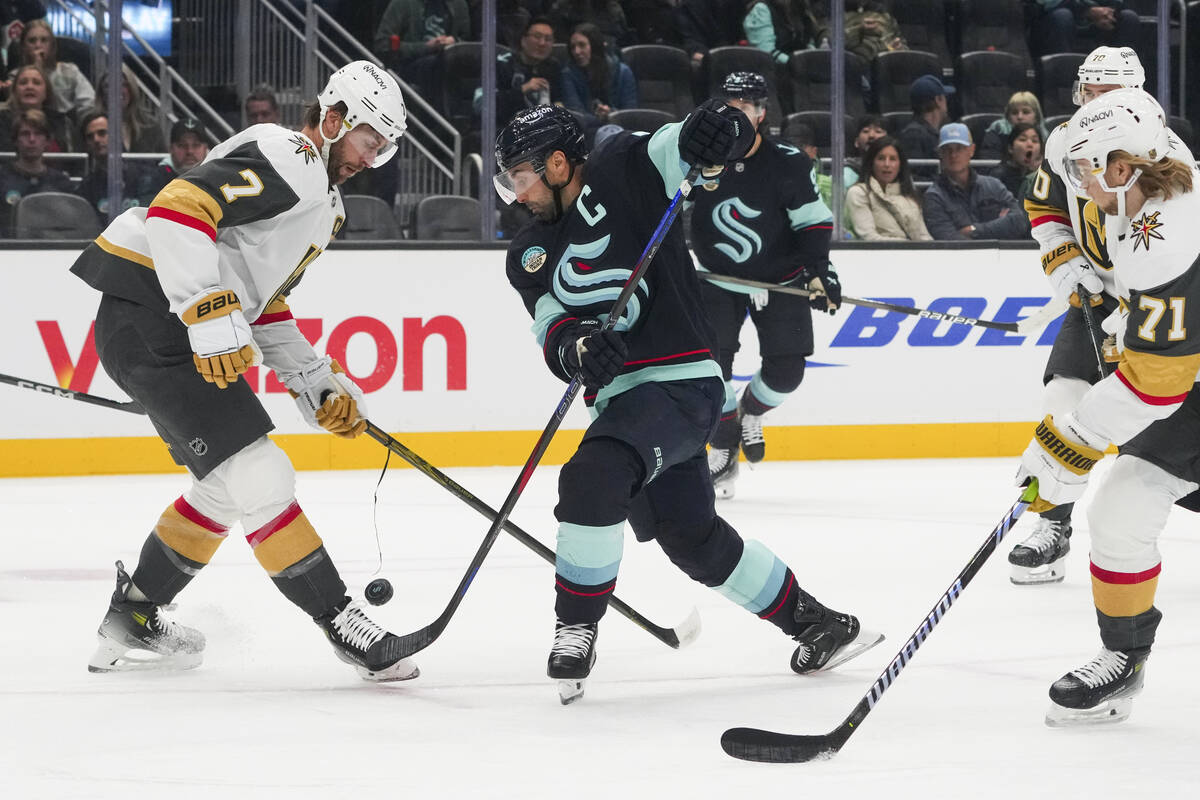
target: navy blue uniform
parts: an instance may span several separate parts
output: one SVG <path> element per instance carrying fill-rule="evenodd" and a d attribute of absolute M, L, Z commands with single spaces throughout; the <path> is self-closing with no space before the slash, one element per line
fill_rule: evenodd
<path fill-rule="evenodd" d="M 788 567 L 761 543 L 744 541 L 714 510 L 714 495 L 708 475 L 705 444 L 718 420 L 724 392 L 713 352 L 713 335 L 700 303 L 700 288 L 679 227 L 669 233 L 615 329 L 624 331 L 629 353 L 623 370 L 609 386 L 585 396 L 595 416 L 580 446 L 560 473 L 556 573 L 557 617 L 568 624 L 599 621 L 616 581 L 622 552 L 624 523 L 629 519 L 639 540 L 656 539 L 673 563 L 689 575 L 792 634 L 797 625 L 792 612 L 799 589 Z M 605 318 L 687 169 L 678 156 L 679 124 L 671 124 L 651 136 L 622 133 L 608 139 L 584 162 L 581 194 L 556 223 L 534 221 L 519 233 L 508 250 L 507 275 L 534 321 L 533 331 L 543 349 L 557 327 L 583 317 Z M 564 377 L 556 352 L 545 353 L 551 370 Z"/>

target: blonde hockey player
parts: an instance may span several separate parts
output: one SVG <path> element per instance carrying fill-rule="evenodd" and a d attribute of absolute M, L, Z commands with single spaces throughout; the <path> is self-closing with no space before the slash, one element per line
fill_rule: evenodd
<path fill-rule="evenodd" d="M 283 595 L 317 622 L 338 655 L 369 681 L 416 678 L 417 667 L 391 652 L 396 637 L 374 624 L 350 598 L 333 562 L 295 497 L 295 475 L 287 455 L 266 437 L 273 424 L 242 375 L 252 365 L 262 362 L 290 389 L 309 424 L 342 437 L 356 437 L 365 428 L 363 393 L 333 360 L 318 355 L 300 332 L 288 305 L 288 296 L 343 222 L 344 212 L 338 185 L 359 171 L 387 163 L 405 129 L 406 107 L 395 79 L 364 60 L 335 71 L 297 133 L 273 124 L 256 125 L 219 144 L 202 163 L 166 186 L 149 207 L 123 212 L 80 256 L 71 270 L 102 294 L 94 331 L 101 362 L 113 381 L 143 406 L 176 461 L 191 471 L 192 485 L 164 510 L 145 541 L 132 576 L 117 561 L 117 586 L 98 632 L 99 645 L 88 666 L 94 673 L 132 669 L 182 669 L 200 665 L 204 635 L 169 619 L 163 609 L 209 561 L 234 524 L 239 523 L 255 555 Z"/>
<path fill-rule="evenodd" d="M 1038 479 L 1039 498 L 1031 508 L 1061 507 L 1081 497 L 1090 471 L 1110 444 L 1120 445 L 1120 453 L 1096 494 L 1088 514 L 1091 537 L 1090 571 L 1102 647 L 1096 658 L 1060 678 L 1051 686 L 1047 724 L 1058 725 L 1121 720 L 1129 716 L 1132 697 L 1143 687 L 1144 669 L 1162 613 L 1153 605 L 1161 561 L 1156 542 L 1173 505 L 1200 487 L 1200 395 L 1192 391 L 1200 360 L 1200 172 L 1173 147 L 1162 110 L 1151 96 L 1138 89 L 1119 89 L 1082 106 L 1063 130 L 1062 169 L 1074 194 L 1088 198 L 1104 215 L 1111 270 L 1107 277 L 1128 314 L 1119 342 L 1123 347 L 1116 371 L 1091 386 L 1069 410 L 1045 416 L 1023 456 L 1018 480 Z"/>
<path fill-rule="evenodd" d="M 1060 414 L 1070 410 L 1092 385 L 1102 378 L 1077 294 L 1077 286 L 1083 286 L 1098 317 L 1116 312 L 1118 299 L 1109 249 L 1112 241 L 1106 238 L 1106 213 L 1088 196 L 1076 196 L 1067 186 L 1063 168 L 1068 126 L 1064 123 L 1050 133 L 1046 143 L 1044 160 L 1025 199 L 1025 207 L 1041 251 L 1041 263 L 1057 299 L 1071 303 L 1067 315 L 1053 345 L 1044 372 L 1043 413 Z M 1033 532 L 1010 552 L 1011 581 L 1019 585 L 1061 582 L 1065 575 L 1065 560 L 1070 548 L 1072 504 L 1066 503 L 1039 516 Z M 1090 53 L 1079 68 L 1072 96 L 1079 106 L 1115 89 L 1143 87 L 1145 73 L 1135 51 L 1127 47 L 1099 47 Z M 1187 158 L 1186 149 L 1168 129 L 1170 148 L 1181 159 Z"/>

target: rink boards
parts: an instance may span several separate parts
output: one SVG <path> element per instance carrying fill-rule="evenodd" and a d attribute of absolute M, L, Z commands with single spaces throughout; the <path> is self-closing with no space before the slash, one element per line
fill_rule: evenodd
<path fill-rule="evenodd" d="M 443 466 L 523 464 L 565 387 L 546 371 L 525 310 L 505 280 L 503 249 L 364 249 L 333 248 L 313 264 L 292 296 L 291 308 L 318 352 L 335 355 L 366 390 L 370 418 L 432 463 Z M 769 459 L 796 459 L 998 456 L 1017 454 L 1030 437 L 1030 423 L 1038 418 L 1042 368 L 1059 321 L 1029 337 L 847 305 L 836 316 L 815 318 L 816 349 L 800 390 L 767 418 Z M 0 270 L 8 287 L 0 315 L 0 373 L 120 400 L 126 399 L 99 367 L 91 332 L 98 295 L 67 271 L 78 249 L 0 250 Z M 1007 321 L 1032 314 L 1050 298 L 1034 249 L 949 249 L 935 247 L 911 250 L 847 248 L 833 254 L 846 294 L 984 319 Z M 171 471 L 176 468 L 146 418 L 0 385 L 0 477 Z M 285 390 L 263 369 L 249 377 L 276 423 L 275 437 L 300 469 L 374 468 L 382 464 L 383 450 L 370 439 L 347 442 L 308 429 Z M 581 402 L 568 415 L 545 460 L 561 464 L 588 424 Z M 757 349 L 752 326 L 746 326 L 734 373 L 744 383 L 757 367 Z"/>

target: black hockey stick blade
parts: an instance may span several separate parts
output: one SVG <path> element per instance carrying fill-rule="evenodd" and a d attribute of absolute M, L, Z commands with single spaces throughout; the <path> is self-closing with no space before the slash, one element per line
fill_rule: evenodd
<path fill-rule="evenodd" d="M 142 415 L 146 414 L 141 405 L 133 401 L 119 401 L 93 395 L 4 374 L 0 374 L 0 382 L 14 386 L 61 398 L 74 400 L 102 407 Z"/>
<path fill-rule="evenodd" d="M 894 682 L 918 650 L 1030 503 L 1037 499 L 1037 482 L 1033 479 L 939 600 L 845 719 L 838 727 L 823 735 L 798 735 L 745 727 L 728 729 L 721 737 L 721 746 L 728 755 L 743 760 L 766 763 L 799 763 L 832 757 L 838 752 Z"/>

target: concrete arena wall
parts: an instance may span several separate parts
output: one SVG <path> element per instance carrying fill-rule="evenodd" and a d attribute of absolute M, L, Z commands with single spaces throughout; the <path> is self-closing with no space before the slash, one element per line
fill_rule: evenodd
<path fill-rule="evenodd" d="M 291 298 L 294 313 L 319 352 L 334 354 L 366 389 L 370 418 L 438 467 L 522 464 L 564 389 L 545 369 L 519 299 L 506 283 L 502 249 L 334 249 L 317 260 Z M 1039 413 L 1041 374 L 1058 323 L 1030 338 L 849 306 L 834 316 L 816 318 L 816 350 L 802 386 L 788 403 L 768 416 L 769 458 L 792 459 L 1003 456 L 1019 454 Z M 67 271 L 79 249 L 0 250 L 0 268 L 10 289 L 0 303 L 0 372 L 106 397 L 126 399 L 98 366 L 91 330 L 98 295 Z M 1030 314 L 1050 299 L 1033 249 L 847 249 L 836 251 L 834 260 L 848 294 L 989 319 L 1011 320 Z M 0 477 L 178 471 L 147 419 L 0 384 Z M 367 437 L 348 443 L 306 427 L 290 398 L 264 369 L 249 376 L 278 426 L 274 435 L 300 469 L 378 468 L 384 451 Z M 571 453 L 588 421 L 581 403 L 571 410 L 545 461 L 559 464 Z M 734 372 L 744 383 L 754 372 L 757 352 L 752 326 L 747 326 Z"/>

